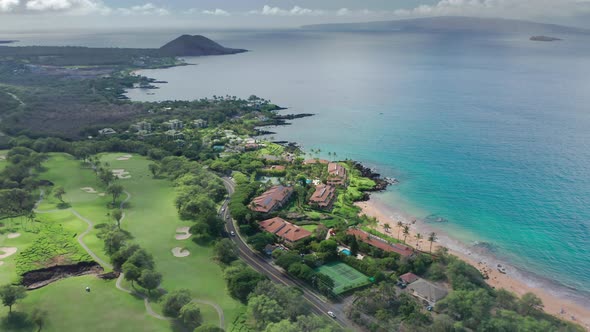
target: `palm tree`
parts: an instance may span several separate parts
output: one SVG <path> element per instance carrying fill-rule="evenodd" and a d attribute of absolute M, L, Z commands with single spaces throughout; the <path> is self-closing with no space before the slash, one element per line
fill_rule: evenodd
<path fill-rule="evenodd" d="M 409 227 L 408 225 L 404 225 L 403 227 L 404 241 L 402 242 L 406 243 L 406 239 L 409 234 Z"/>
<path fill-rule="evenodd" d="M 418 232 L 415 236 L 416 240 L 416 246 L 419 247 L 419 242 L 422 238 L 422 235 L 419 233 Z"/>
<path fill-rule="evenodd" d="M 398 234 L 397 238 L 400 239 L 400 232 L 404 224 L 400 221 L 397 222 L 398 230 Z"/>
<path fill-rule="evenodd" d="M 435 232 L 431 232 L 433 233 L 430 233 L 428 237 L 428 241 L 430 242 L 430 254 L 432 251 L 432 247 L 433 241 L 434 243 L 437 239 L 437 234 Z"/>
<path fill-rule="evenodd" d="M 389 233 L 389 231 L 391 227 L 389 223 L 385 223 L 383 226 L 386 232 Z"/>

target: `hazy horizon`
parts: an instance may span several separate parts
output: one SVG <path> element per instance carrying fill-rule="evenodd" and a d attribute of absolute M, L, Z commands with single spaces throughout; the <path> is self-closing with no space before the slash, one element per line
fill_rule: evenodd
<path fill-rule="evenodd" d="M 340 0 L 299 1 L 255 0 L 242 1 L 230 0 L 221 2 L 209 0 L 192 1 L 184 0 L 165 1 L 157 0 L 0 0 L 0 33 L 63 31 L 81 30 L 88 31 L 106 31 L 120 29 L 246 29 L 293 28 L 309 24 L 363 22 L 439 16 L 468 16 L 516 19 L 586 28 L 590 28 L 590 0 L 565 0 L 557 2 L 548 0 L 516 0 L 507 2 L 502 0 L 395 0 L 391 1 L 377 0 L 358 1 Z"/>

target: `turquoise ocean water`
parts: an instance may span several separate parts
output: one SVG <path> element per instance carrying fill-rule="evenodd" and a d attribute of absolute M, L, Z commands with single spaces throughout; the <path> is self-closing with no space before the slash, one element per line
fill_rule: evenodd
<path fill-rule="evenodd" d="M 390 208 L 424 220 L 442 234 L 460 241 L 466 250 L 475 250 L 474 244 L 479 243 L 480 252 L 519 268 L 518 277 L 583 303 L 590 297 L 590 171 L 590 41 L 573 35 L 558 43 L 529 42 L 527 36 L 412 34 L 353 34 L 285 31 L 281 32 L 219 33 L 210 35 L 228 46 L 248 48 L 253 52 L 238 55 L 187 59 L 197 66 L 143 71 L 144 75 L 167 81 L 153 96 L 139 90 L 130 91 L 129 96 L 136 100 L 189 99 L 226 94 L 244 97 L 255 94 L 290 108 L 288 112 L 310 112 L 317 116 L 294 121 L 292 125 L 274 129 L 276 138 L 299 142 L 308 150 L 314 148 L 336 153 L 339 159 L 349 158 L 365 162 L 385 175 L 400 178 L 400 184 L 374 197 Z M 431 222 L 443 217 L 445 223 Z"/>

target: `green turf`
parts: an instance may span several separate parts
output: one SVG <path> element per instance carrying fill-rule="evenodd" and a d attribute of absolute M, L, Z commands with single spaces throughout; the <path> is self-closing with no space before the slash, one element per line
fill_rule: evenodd
<path fill-rule="evenodd" d="M 175 191 L 170 181 L 162 179 L 153 179 L 147 166 L 152 162 L 138 155 L 127 161 L 115 160 L 123 154 L 101 154 L 101 161 L 104 166 L 107 162 L 111 169 L 122 168 L 131 173 L 131 178 L 118 180 L 132 196 L 125 211 L 127 215 L 122 224 L 122 228 L 132 233 L 134 240 L 154 256 L 157 270 L 163 274 L 164 281 L 162 287 L 169 291 L 184 288 L 189 289 L 193 297 L 218 303 L 224 311 L 227 328 L 231 329 L 233 323 L 243 306 L 228 295 L 220 266 L 212 260 L 212 248 L 197 245 L 190 240 L 179 241 L 174 238 L 176 227 L 192 225 L 179 219 L 174 205 Z M 114 223 L 109 214 L 111 210 L 107 207 L 110 197 L 87 193 L 81 190 L 82 187 L 93 187 L 98 193 L 105 192 L 105 187 L 97 180 L 93 171 L 89 167 L 84 168 L 79 161 L 66 154 L 50 154 L 50 159 L 44 164 L 47 170 L 40 177 L 51 181 L 57 186 L 63 186 L 66 192 L 63 199 L 82 215 L 96 223 Z M 82 303 L 74 312 L 80 317 L 68 319 L 69 329 L 62 329 L 72 331 L 83 327 L 86 332 L 111 330 L 107 324 L 117 324 L 130 327 L 115 329 L 121 331 L 170 331 L 170 326 L 158 324 L 152 329 L 143 328 L 143 322 L 132 319 L 128 321 L 124 319 L 127 311 L 132 317 L 137 309 L 135 305 L 135 297 L 114 289 L 114 283 L 110 283 L 112 295 L 118 299 L 111 301 L 118 306 L 118 314 L 111 317 L 111 305 L 107 302 L 100 306 L 87 306 Z M 30 292 L 30 298 L 35 298 L 37 293 L 50 294 L 42 297 L 52 297 L 53 302 L 70 302 L 65 292 L 59 292 L 57 285 L 70 285 L 70 278 L 58 283 L 52 284 L 42 289 Z M 102 241 L 96 237 L 98 230 L 94 230 L 84 237 L 84 241 L 95 253 L 106 261 L 110 261 L 104 253 Z M 212 307 L 201 305 L 205 323 L 218 324 L 218 316 Z M 58 200 L 48 191 L 39 210 L 55 210 Z M 172 256 L 171 249 L 177 246 L 190 250 L 190 256 L 182 258 Z M 60 322 L 56 322 L 53 317 L 62 317 L 70 304 L 65 303 L 54 310 L 60 312 L 49 319 L 56 326 L 62 326 Z M 105 320 L 109 322 L 84 325 L 85 320 L 92 322 L 96 320 Z M 155 311 L 161 313 L 161 303 L 152 303 Z M 23 247 L 31 240 L 23 235 Z M 0 280 L 4 278 L 9 279 L 9 275 L 4 276 L 0 266 Z M 47 213 L 43 218 L 59 217 Z M 57 213 L 68 215 L 68 210 Z M 4 240 L 0 234 L 0 244 Z M 79 225 L 85 225 L 81 220 Z"/>
<path fill-rule="evenodd" d="M 334 285 L 333 292 L 337 295 L 356 288 L 369 284 L 370 282 L 368 277 L 355 269 L 344 263 L 340 262 L 333 262 L 321 266 L 315 269 L 315 271 L 326 275 L 330 277 L 334 280 Z"/>
<path fill-rule="evenodd" d="M 130 173 L 131 178 L 118 181 L 132 194 L 126 218 L 121 226 L 133 234 L 134 240 L 154 256 L 158 271 L 163 273 L 164 280 L 162 287 L 169 291 L 182 288 L 189 289 L 194 297 L 218 303 L 224 311 L 227 328 L 231 328 L 231 323 L 238 314 L 242 306 L 228 295 L 220 266 L 213 261 L 212 247 L 199 246 L 190 240 L 179 241 L 174 238 L 177 227 L 190 226 L 191 222 L 184 222 L 179 219 L 174 204 L 175 190 L 170 181 L 163 179 L 153 179 L 148 169 L 151 161 L 136 155 L 128 161 L 121 161 L 115 160 L 122 154 L 104 154 L 100 156 L 102 163 L 108 162 L 112 168 L 124 169 Z M 175 247 L 182 247 L 191 251 L 188 257 L 179 258 L 173 257 L 171 250 Z M 216 321 L 205 321 L 214 324 L 219 321 L 215 317 Z"/>
<path fill-rule="evenodd" d="M 115 281 L 105 281 L 92 276 L 83 276 L 64 279 L 43 288 L 29 292 L 27 297 L 15 307 L 15 311 L 30 312 L 35 308 L 40 308 L 48 312 L 47 324 L 41 330 L 45 332 L 80 331 L 142 331 L 165 332 L 171 330 L 169 322 L 156 319 L 147 314 L 142 300 L 122 292 L 115 288 Z M 91 287 L 90 294 L 85 291 L 85 286 Z M 5 317 L 6 311 L 3 307 L 1 316 Z"/>
<path fill-rule="evenodd" d="M 1 171 L 6 167 L 7 163 L 7 161 L 5 159 L 5 155 L 6 157 L 7 150 L 0 150 L 0 171 Z"/>
<path fill-rule="evenodd" d="M 311 232 L 313 232 L 317 229 L 318 225 L 305 225 L 300 227 L 302 227 L 302 228 Z"/>

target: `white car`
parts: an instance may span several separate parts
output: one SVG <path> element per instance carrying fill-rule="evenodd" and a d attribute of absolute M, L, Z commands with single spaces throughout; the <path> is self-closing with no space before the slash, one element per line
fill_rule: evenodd
<path fill-rule="evenodd" d="M 230 235 L 233 236 L 235 236 L 236 235 L 234 231 L 230 231 Z"/>
<path fill-rule="evenodd" d="M 332 311 L 328 311 L 327 313 L 330 317 L 335 318 L 336 318 L 336 316 Z"/>

